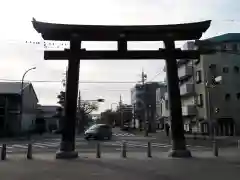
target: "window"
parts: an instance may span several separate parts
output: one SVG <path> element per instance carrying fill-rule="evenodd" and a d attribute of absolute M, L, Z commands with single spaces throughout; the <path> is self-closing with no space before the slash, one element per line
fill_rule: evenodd
<path fill-rule="evenodd" d="M 194 60 L 195 64 L 198 64 L 200 61 L 200 59 L 196 59 Z"/>
<path fill-rule="evenodd" d="M 232 44 L 232 49 L 233 51 L 237 51 L 238 49 L 238 48 L 237 44 Z"/>
<path fill-rule="evenodd" d="M 227 50 L 227 46 L 228 45 L 225 44 L 221 45 L 221 49 L 222 51 L 226 51 Z"/>
<path fill-rule="evenodd" d="M 229 68 L 227 67 L 223 67 L 223 73 L 228 73 L 229 72 Z"/>
<path fill-rule="evenodd" d="M 200 71 L 196 71 L 196 83 L 201 83 L 202 80 L 201 75 L 201 71 L 199 70 Z"/>
<path fill-rule="evenodd" d="M 230 94 L 228 93 L 226 94 L 225 95 L 225 100 L 228 101 L 230 100 Z"/>
<path fill-rule="evenodd" d="M 237 100 L 240 100 L 240 93 L 238 93 L 236 94 Z"/>
<path fill-rule="evenodd" d="M 0 108 L 0 115 L 5 115 L 5 109 L 4 108 Z"/>
<path fill-rule="evenodd" d="M 203 106 L 203 95 L 201 94 L 199 94 L 197 98 L 197 105 L 201 107 Z"/>
<path fill-rule="evenodd" d="M 168 110 L 169 108 L 169 104 L 168 100 L 165 100 L 165 109 Z"/>
<path fill-rule="evenodd" d="M 210 64 L 209 67 L 211 69 L 216 69 L 216 64 Z"/>
<path fill-rule="evenodd" d="M 239 67 L 238 66 L 234 66 L 234 71 L 235 73 L 239 73 Z"/>

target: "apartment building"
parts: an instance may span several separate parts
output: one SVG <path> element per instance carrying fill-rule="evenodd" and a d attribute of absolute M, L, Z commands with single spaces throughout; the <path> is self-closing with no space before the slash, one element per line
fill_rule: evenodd
<path fill-rule="evenodd" d="M 167 91 L 167 86 L 164 82 L 160 87 L 156 89 L 156 114 L 157 128 L 159 129 L 163 129 L 164 127 L 165 117 L 166 117 L 164 113 L 162 105 L 163 106 L 165 107 L 163 103 L 162 102 L 164 98 L 165 100 L 165 94 Z"/>
<path fill-rule="evenodd" d="M 0 130 L 1 136 L 16 135 L 22 132 L 30 130 L 35 124 L 36 117 L 37 111 L 37 107 L 38 99 L 33 87 L 31 83 L 24 83 L 23 86 L 23 101 L 22 116 L 20 116 L 21 98 L 21 82 L 0 82 Z"/>
<path fill-rule="evenodd" d="M 178 66 L 179 82 L 184 123 L 184 128 L 186 132 L 192 132 L 213 133 L 217 135 L 232 135 L 235 133 L 240 134 L 240 34 L 236 33 L 230 33 L 195 42 L 187 42 L 182 49 L 188 49 L 201 48 L 215 50 L 215 53 L 202 55 L 199 59 L 193 60 L 178 60 Z M 164 98 L 162 103 L 166 105 L 167 98 Z M 164 113 L 167 115 L 167 108 Z"/>
<path fill-rule="evenodd" d="M 136 84 L 131 90 L 131 101 L 133 106 L 135 106 L 136 122 L 139 126 L 137 127 L 144 130 L 145 123 L 149 123 L 148 127 L 150 132 L 155 132 L 157 127 L 158 122 L 157 124 L 156 107 L 156 90 L 161 87 L 166 85 L 162 83 L 158 82 L 148 82 L 143 85 L 141 84 Z"/>

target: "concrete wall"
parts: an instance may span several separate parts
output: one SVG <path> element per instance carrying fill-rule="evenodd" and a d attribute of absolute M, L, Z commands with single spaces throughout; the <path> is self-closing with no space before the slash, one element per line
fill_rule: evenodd
<path fill-rule="evenodd" d="M 34 127 L 35 126 L 36 114 L 32 113 L 33 114 L 27 113 L 23 113 L 22 115 L 21 130 L 21 131 L 25 131 L 32 130 Z"/>
<path fill-rule="evenodd" d="M 23 95 L 23 109 L 21 125 L 21 131 L 26 131 L 31 129 L 35 124 L 36 117 L 37 111 L 37 106 L 38 100 L 36 96 L 35 92 L 32 85 L 28 85 L 24 88 Z"/>

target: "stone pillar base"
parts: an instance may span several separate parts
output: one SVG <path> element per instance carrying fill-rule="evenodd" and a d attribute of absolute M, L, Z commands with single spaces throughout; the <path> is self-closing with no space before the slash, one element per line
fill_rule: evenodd
<path fill-rule="evenodd" d="M 169 152 L 168 156 L 170 157 L 179 158 L 188 158 L 192 157 L 191 154 L 191 152 L 190 151 L 186 149 L 187 150 L 175 150 L 171 149 Z"/>
<path fill-rule="evenodd" d="M 78 152 L 74 151 L 58 151 L 56 154 L 56 159 L 71 159 L 78 158 Z"/>

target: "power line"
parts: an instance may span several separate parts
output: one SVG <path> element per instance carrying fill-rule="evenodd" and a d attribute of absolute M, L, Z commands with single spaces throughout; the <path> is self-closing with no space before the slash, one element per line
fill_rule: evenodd
<path fill-rule="evenodd" d="M 79 83 L 84 84 L 133 84 L 137 82 L 135 81 L 79 81 Z M 53 81 L 47 80 L 32 80 L 28 82 L 41 83 L 62 83 L 62 81 L 58 80 L 60 81 L 56 81 L 52 80 Z M 5 79 L 0 79 L 0 81 L 4 81 L 17 82 L 21 82 L 21 80 Z"/>
<path fill-rule="evenodd" d="M 162 71 L 161 71 L 157 73 L 152 79 L 147 82 L 150 82 L 154 80 L 154 79 L 162 73 Z"/>

